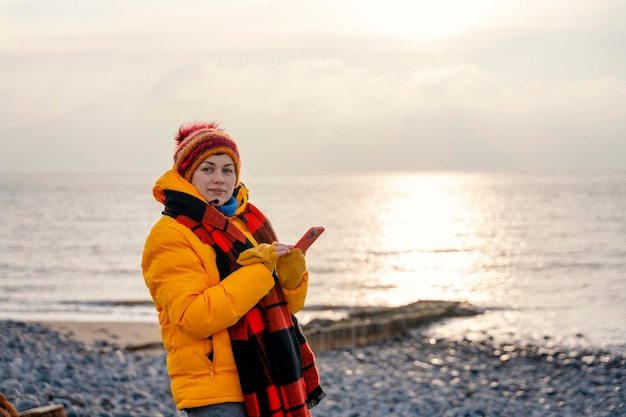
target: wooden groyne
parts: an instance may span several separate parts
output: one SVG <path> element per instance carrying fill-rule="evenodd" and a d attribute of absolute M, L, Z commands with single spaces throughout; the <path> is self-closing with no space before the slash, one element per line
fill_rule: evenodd
<path fill-rule="evenodd" d="M 412 329 L 432 323 L 445 318 L 477 315 L 481 313 L 476 307 L 464 302 L 426 300 L 394 308 L 379 308 L 363 309 L 353 312 L 348 318 L 339 321 L 321 320 L 315 320 L 303 326 L 303 330 L 313 350 L 318 352 L 341 348 L 363 346 L 378 341 L 398 336 Z"/>

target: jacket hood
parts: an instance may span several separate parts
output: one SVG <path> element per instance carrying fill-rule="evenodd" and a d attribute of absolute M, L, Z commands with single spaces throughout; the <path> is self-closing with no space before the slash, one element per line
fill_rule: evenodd
<path fill-rule="evenodd" d="M 185 193 L 197 198 L 208 204 L 207 201 L 190 182 L 184 179 L 179 173 L 174 170 L 169 170 L 162 175 L 156 182 L 153 188 L 153 195 L 156 200 L 162 204 L 165 204 L 165 199 L 164 190 L 172 190 Z M 247 204 L 248 198 L 248 189 L 240 182 L 235 188 L 234 195 L 238 203 L 238 207 L 235 214 L 236 215 L 242 212 Z"/>

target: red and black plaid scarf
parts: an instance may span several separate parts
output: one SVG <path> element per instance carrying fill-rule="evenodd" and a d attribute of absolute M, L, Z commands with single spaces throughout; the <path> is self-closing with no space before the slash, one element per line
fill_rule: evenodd
<path fill-rule="evenodd" d="M 326 396 L 320 385 L 319 375 L 314 360 L 314 356 L 294 316 L 289 312 L 282 289 L 277 284 L 267 295 L 240 320 L 228 330 L 244 396 L 248 417 L 310 417 L 308 409 L 318 404 Z M 241 266 L 236 261 L 240 253 L 253 246 L 252 242 L 225 216 L 214 207 L 188 194 L 170 190 L 165 190 L 165 214 L 174 217 L 178 222 L 188 227 L 205 243 L 212 246 L 217 256 L 217 266 L 222 280 Z M 245 210 L 240 216 L 258 243 L 271 243 L 277 240 L 273 228 L 264 215 L 255 207 L 248 202 Z"/>

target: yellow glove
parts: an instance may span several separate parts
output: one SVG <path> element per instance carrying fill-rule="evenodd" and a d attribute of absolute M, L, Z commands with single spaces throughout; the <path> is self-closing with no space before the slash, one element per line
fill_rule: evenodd
<path fill-rule="evenodd" d="M 236 262 L 243 266 L 250 265 L 256 263 L 263 263 L 271 273 L 275 270 L 278 257 L 275 250 L 275 242 L 271 244 L 263 243 L 255 247 L 248 249 L 241 253 Z"/>
<path fill-rule="evenodd" d="M 291 290 L 299 286 L 303 279 L 306 268 L 305 258 L 301 250 L 297 248 L 294 248 L 286 255 L 279 257 L 276 266 L 279 282 L 282 288 Z"/>

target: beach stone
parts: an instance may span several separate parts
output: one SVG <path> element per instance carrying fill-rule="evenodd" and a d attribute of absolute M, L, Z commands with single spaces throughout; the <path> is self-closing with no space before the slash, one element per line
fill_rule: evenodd
<path fill-rule="evenodd" d="M 516 415 L 549 417 L 584 416 L 623 417 L 626 413 L 626 357 L 610 352 L 566 348 L 549 344 L 538 346 L 531 343 L 495 343 L 488 338 L 475 342 L 462 336 L 455 340 L 436 340 L 424 337 L 417 330 L 363 347 L 350 347 L 316 353 L 316 357 L 327 398 L 311 411 L 314 416 L 405 416 L 409 415 L 440 416 L 491 416 Z M 43 326 L 14 322 L 0 322 L 0 333 L 8 342 L 0 345 L 0 390 L 20 411 L 53 402 L 65 405 L 68 416 L 146 416 L 181 417 L 171 398 L 164 354 L 145 354 L 139 351 L 129 352 L 103 342 L 90 346 L 56 334 Z"/>

